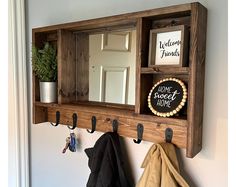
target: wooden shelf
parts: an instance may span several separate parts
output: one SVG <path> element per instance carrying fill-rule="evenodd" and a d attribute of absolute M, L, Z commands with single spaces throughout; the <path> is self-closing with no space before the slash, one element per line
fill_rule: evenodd
<path fill-rule="evenodd" d="M 56 25 L 32 29 L 32 41 L 36 46 L 41 47 L 47 41 L 57 46 L 58 72 L 58 102 L 49 104 L 39 103 L 39 81 L 33 73 L 33 121 L 35 124 L 43 122 L 55 122 L 57 110 L 61 113 L 60 124 L 72 125 L 72 116 L 75 112 L 78 117 L 77 128 L 91 128 L 91 120 L 92 116 L 96 116 L 97 120 L 97 131 L 107 132 L 112 130 L 112 122 L 115 118 L 119 122 L 118 133 L 122 136 L 136 138 L 137 134 L 137 127 L 138 123 L 142 123 L 144 127 L 143 139 L 154 143 L 165 141 L 165 131 L 169 126 L 173 131 L 173 136 L 172 143 L 181 148 L 186 148 L 186 156 L 191 158 L 201 151 L 202 145 L 202 132 L 204 89 L 206 35 L 207 9 L 199 3 L 185 4 L 120 15 Z M 113 30 L 118 30 L 133 27 L 136 31 L 136 65 L 135 106 L 106 103 L 88 102 L 89 84 L 89 72 L 88 32 L 101 32 Z M 153 68 L 148 66 L 149 42 L 150 30 L 170 26 L 174 23 L 180 25 L 186 25 L 189 32 L 188 59 L 187 67 L 168 67 Z M 150 113 L 147 102 L 147 97 L 150 90 L 157 81 L 163 78 L 171 76 L 180 79 L 186 84 L 188 91 L 188 100 L 179 117 L 164 118 L 155 116 Z"/>
<path fill-rule="evenodd" d="M 61 115 L 60 120 L 60 124 L 68 125 L 72 125 L 72 117 L 73 113 L 77 113 L 78 119 L 77 128 L 91 128 L 91 120 L 92 116 L 96 116 L 97 120 L 97 131 L 106 132 L 112 131 L 112 122 L 115 118 L 119 124 L 118 133 L 122 136 L 133 138 L 136 138 L 137 134 L 137 124 L 140 123 L 144 125 L 144 131 L 143 140 L 154 142 L 160 142 L 165 140 L 165 129 L 169 127 L 174 130 L 172 142 L 177 146 L 181 148 L 186 148 L 187 124 L 187 120 L 170 118 L 165 119 L 160 117 L 155 116 L 143 115 L 136 114 L 132 111 L 128 110 L 110 108 L 102 106 L 90 106 L 70 104 L 48 104 L 37 102 L 35 104 L 36 107 L 44 107 L 46 112 L 45 111 L 45 116 L 49 122 L 55 122 L 56 116 L 56 111 L 59 111 Z"/>
<path fill-rule="evenodd" d="M 88 105 L 82 104 L 84 105 L 72 104 L 65 104 L 47 103 L 35 102 L 35 106 L 43 107 L 48 108 L 59 108 L 67 110 L 81 111 L 88 112 L 103 114 L 114 115 L 121 115 L 126 117 L 132 119 L 136 118 L 136 120 L 144 121 L 155 122 L 156 124 L 169 123 L 167 124 L 177 125 L 185 127 L 187 127 L 187 119 L 181 118 L 173 118 L 175 117 L 169 118 L 164 118 L 153 115 L 138 114 L 134 113 L 134 111 L 127 109 L 114 108 L 110 107 L 96 105 Z"/>
<path fill-rule="evenodd" d="M 173 75 L 184 74 L 188 75 L 189 73 L 189 68 L 187 67 L 180 67 L 182 68 L 176 67 L 170 67 L 172 68 L 164 67 L 155 68 L 149 67 L 142 67 L 141 70 L 141 74 L 171 74 Z"/>

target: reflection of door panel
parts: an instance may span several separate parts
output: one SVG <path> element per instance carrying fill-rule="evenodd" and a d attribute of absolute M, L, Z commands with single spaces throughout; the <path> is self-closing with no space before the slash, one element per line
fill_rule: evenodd
<path fill-rule="evenodd" d="M 128 67 L 105 67 L 101 66 L 100 83 L 100 101 L 104 102 L 117 103 L 126 104 L 127 102 L 127 85 L 129 73 L 128 72 Z"/>
<path fill-rule="evenodd" d="M 130 39 L 125 41 L 129 43 L 131 49 L 127 51 L 114 50 L 114 44 L 117 48 L 120 44 L 124 44 L 124 40 L 120 41 L 115 36 L 117 35 L 112 35 L 113 38 L 107 38 L 108 40 L 112 39 L 113 43 L 107 43 L 106 50 L 101 50 L 102 34 L 93 34 L 89 35 L 89 101 L 99 101 L 115 103 L 123 103 L 127 104 L 134 105 L 135 101 L 135 68 L 136 46 L 136 32 L 134 29 L 130 34 Z M 100 80 L 102 76 L 101 67 L 104 67 L 103 74 L 107 74 L 106 79 Z M 102 82 L 104 86 L 105 90 L 101 91 L 100 89 Z M 114 37 L 119 41 L 114 43 Z M 126 88 L 126 99 L 124 92 Z M 125 67 L 127 72 L 123 69 L 121 69 Z M 116 70 L 110 68 L 114 67 Z M 124 77 L 126 73 L 126 79 Z M 122 82 L 122 80 L 125 81 L 127 82 Z M 113 88 L 110 86 L 113 85 Z M 103 94 L 103 97 L 100 95 Z M 118 65 L 118 69 L 116 68 Z"/>

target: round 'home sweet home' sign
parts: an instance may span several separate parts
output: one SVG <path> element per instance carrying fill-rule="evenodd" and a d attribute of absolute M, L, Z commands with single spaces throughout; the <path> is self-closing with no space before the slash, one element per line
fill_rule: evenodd
<path fill-rule="evenodd" d="M 161 80 L 154 85 L 150 91 L 149 95 L 148 96 L 148 106 L 153 113 L 158 116 L 164 117 L 168 117 L 172 116 L 180 111 L 181 108 L 185 105 L 187 97 L 187 91 L 186 87 L 182 81 L 178 79 L 174 78 L 167 78 Z"/>

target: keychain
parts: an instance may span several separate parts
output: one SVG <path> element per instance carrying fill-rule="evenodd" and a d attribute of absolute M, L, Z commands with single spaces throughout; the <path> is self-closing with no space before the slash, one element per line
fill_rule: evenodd
<path fill-rule="evenodd" d="M 68 148 L 69 148 L 70 144 L 70 137 L 67 137 L 66 140 L 66 144 L 62 152 L 63 153 L 65 153 Z"/>
<path fill-rule="evenodd" d="M 76 152 L 76 137 L 74 132 L 72 132 L 74 131 L 70 132 L 70 136 L 66 138 L 66 144 L 62 152 L 63 153 L 65 153 L 68 148 L 70 148 L 68 149 L 72 152 Z"/>
<path fill-rule="evenodd" d="M 76 152 L 76 137 L 74 132 L 71 132 L 70 135 L 70 139 L 69 150 L 72 152 Z"/>

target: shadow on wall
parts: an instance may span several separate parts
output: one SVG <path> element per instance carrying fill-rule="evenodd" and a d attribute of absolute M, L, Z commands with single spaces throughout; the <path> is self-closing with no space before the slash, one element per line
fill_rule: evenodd
<path fill-rule="evenodd" d="M 135 186 L 135 182 L 133 174 L 135 172 L 132 169 L 131 165 L 129 161 L 130 159 L 128 153 L 127 146 L 125 142 L 124 138 L 121 137 L 119 138 L 122 152 L 122 154 L 124 162 L 124 169 L 126 172 L 127 178 L 130 179 L 129 181 L 131 185 L 131 186 Z"/>
<path fill-rule="evenodd" d="M 185 167 L 184 168 L 184 163 L 182 158 L 181 151 L 180 149 L 176 149 L 176 153 L 179 164 L 180 172 L 181 176 L 183 176 L 183 177 L 189 185 L 191 187 L 198 187 L 193 179 L 184 169 Z"/>

